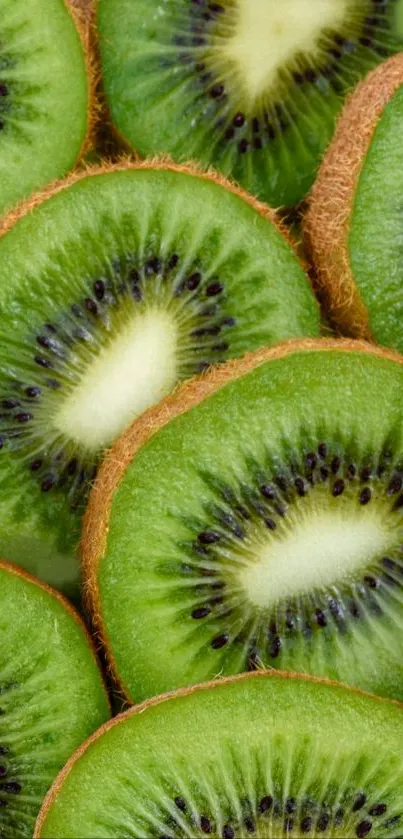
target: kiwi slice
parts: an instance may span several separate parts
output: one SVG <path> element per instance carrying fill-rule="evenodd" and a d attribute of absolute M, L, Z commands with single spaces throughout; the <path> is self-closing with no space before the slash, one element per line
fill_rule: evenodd
<path fill-rule="evenodd" d="M 69 604 L 61 596 L 18 569 L 0 561 L 0 836 L 4 839 L 19 839 L 32 836 L 35 820 L 45 794 L 63 765 L 77 747 L 109 717 L 108 700 L 90 640 L 82 623 Z"/>
<path fill-rule="evenodd" d="M 78 566 L 73 550 L 78 540 L 82 508 L 102 452 L 135 416 L 169 392 L 178 381 L 245 351 L 295 335 L 319 334 L 319 310 L 307 277 L 271 210 L 216 177 L 162 163 L 137 166 L 129 163 L 103 170 L 98 168 L 65 182 L 6 219 L 0 245 L 0 288 L 0 550 L 6 559 L 17 562 L 67 592 L 77 581 Z"/>
<path fill-rule="evenodd" d="M 402 198 L 403 182 L 403 52 L 373 71 L 357 89 L 344 110 L 332 143 L 325 157 L 310 198 L 310 205 L 305 221 L 305 231 L 317 270 L 319 287 L 333 319 L 345 333 L 368 338 L 403 352 L 403 265 L 402 258 L 403 212 Z"/>
<path fill-rule="evenodd" d="M 239 839 L 252 835 L 266 839 L 273 837 L 327 836 L 360 839 L 370 834 L 378 839 L 401 836 L 403 820 L 403 706 L 332 683 L 281 674 L 259 673 L 228 679 L 151 700 L 106 724 L 76 752 L 56 781 L 43 806 L 35 829 L 35 839 L 89 839 L 93 837 L 142 839 L 194 839 L 205 836 Z"/>
<path fill-rule="evenodd" d="M 374 65 L 403 47 L 403 0 L 287 0 L 287 4 L 272 0 L 167 0 L 157 8 L 147 0 L 98 0 L 98 24 L 104 88 L 113 123 L 124 139 L 142 155 L 168 153 L 178 160 L 197 159 L 213 165 L 274 206 L 294 204 L 305 196 L 313 180 L 317 166 L 334 130 L 334 121 L 346 92 Z"/>
<path fill-rule="evenodd" d="M 95 621 L 116 677 L 129 700 L 134 701 L 214 677 L 267 666 L 331 677 L 396 698 L 403 696 L 402 618 L 403 596 L 403 357 L 358 343 L 322 339 L 260 350 L 186 385 L 166 401 L 133 424 L 112 449 L 101 468 L 89 502 L 82 541 L 86 588 Z"/>
<path fill-rule="evenodd" d="M 76 8 L 63 0 L 0 0 L 0 214 L 48 183 L 68 172 L 80 156 L 85 143 L 90 120 L 91 100 L 90 68 L 84 47 L 87 37 Z"/>

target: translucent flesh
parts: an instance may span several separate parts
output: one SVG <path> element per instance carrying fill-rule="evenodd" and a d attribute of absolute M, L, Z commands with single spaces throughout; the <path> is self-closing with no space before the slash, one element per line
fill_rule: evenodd
<path fill-rule="evenodd" d="M 17 382 L 41 388 L 40 400 L 22 398 L 23 410 L 34 413 L 34 420 L 17 426 L 18 439 L 0 449 L 0 555 L 24 565 L 50 582 L 67 588 L 78 574 L 72 551 L 79 539 L 80 511 L 70 511 L 71 483 L 43 494 L 37 472 L 32 472 L 29 465 L 48 453 L 52 465 L 62 450 L 65 463 L 74 458 L 96 460 L 104 447 L 137 413 L 172 387 L 176 380 L 195 373 L 194 357 L 201 361 L 214 339 L 199 338 L 199 356 L 190 337 L 194 324 L 192 293 L 175 296 L 170 276 L 154 276 L 144 278 L 145 302 L 138 302 L 128 294 L 121 296 L 99 318 L 87 313 L 84 300 L 95 299 L 93 284 L 100 278 L 119 287 L 118 273 L 130 258 L 141 266 L 151 257 L 159 256 L 164 261 L 178 253 L 177 283 L 194 264 L 202 271 L 207 285 L 218 278 L 223 285 L 224 308 L 235 324 L 228 329 L 228 344 L 217 360 L 293 336 L 319 334 L 318 308 L 307 279 L 290 246 L 271 223 L 257 213 L 248 203 L 217 184 L 184 173 L 143 169 L 90 176 L 59 193 L 20 220 L 0 242 L 0 276 L 8 280 L 0 284 L 0 304 L 3 315 L 0 326 L 0 399 L 10 398 Z M 46 353 L 36 341 L 43 336 L 45 323 L 55 326 L 61 345 L 60 353 Z M 38 355 L 47 355 L 53 369 L 42 369 L 33 359 Z M 70 339 L 81 330 L 86 325 L 88 341 Z M 3 443 L 4 419 L 12 426 L 12 414 L 0 420 L 0 437 Z M 47 386 L 48 379 L 57 379 L 58 390 Z M 163 342 L 160 327 L 165 317 L 167 329 Z M 80 304 L 80 317 L 73 314 L 72 305 Z M 206 297 L 205 303 L 214 304 L 214 299 Z M 157 311 L 155 322 L 150 312 Z"/>
<path fill-rule="evenodd" d="M 403 204 L 402 200 L 403 186 L 403 84 L 391 99 L 380 118 L 364 161 L 352 210 L 350 232 L 348 242 L 350 261 L 354 277 L 369 314 L 370 327 L 377 342 L 385 346 L 391 346 L 403 353 Z"/>
<path fill-rule="evenodd" d="M 82 44 L 65 0 L 0 0 L 0 82 L 8 87 L 7 108 L 0 108 L 0 121 L 4 122 L 0 135 L 0 214 L 34 191 L 68 172 L 78 158 L 88 128 L 89 86 Z"/>
<path fill-rule="evenodd" d="M 263 665 L 329 676 L 388 695 L 402 696 L 402 593 L 400 576 L 393 590 L 384 589 L 384 610 L 376 616 L 363 598 L 361 582 L 386 551 L 397 551 L 402 543 L 403 514 L 381 480 L 369 479 L 371 502 L 363 505 L 358 501 L 363 488 L 360 467 L 370 462 L 374 476 L 386 449 L 391 449 L 394 463 L 401 464 L 403 451 L 402 369 L 392 362 L 354 352 L 299 352 L 267 363 L 224 388 L 160 430 L 139 451 L 124 474 L 112 502 L 105 555 L 99 558 L 98 591 L 103 632 L 119 678 L 133 701 L 227 673 L 240 672 L 248 666 L 248 646 L 259 640 Z M 355 478 L 346 479 L 341 497 L 334 490 L 335 476 L 305 485 L 304 495 L 279 496 L 285 513 L 279 516 L 272 505 L 264 520 L 251 514 L 262 505 L 261 484 L 275 485 L 275 476 L 284 475 L 292 488 L 300 463 L 323 442 L 344 462 L 343 476 L 349 463 L 356 464 Z M 342 588 L 357 584 L 360 621 L 343 612 L 342 629 L 328 611 L 328 598 L 338 600 Z M 298 616 L 296 632 L 280 631 L 282 647 L 273 658 L 266 646 L 266 633 L 273 618 L 283 623 L 290 592 L 294 597 L 290 607 Z M 326 603 L 327 627 L 316 628 L 315 608 Z M 220 537 L 216 549 L 197 534 L 217 530 Z M 192 618 L 194 608 L 210 605 L 204 620 Z M 263 558 L 275 566 L 272 592 L 269 572 L 262 565 Z M 236 511 L 247 504 L 253 523 Z M 212 641 L 226 634 L 228 642 L 215 649 Z M 211 606 L 215 596 L 223 595 L 224 608 Z M 266 602 L 256 604 L 256 587 Z M 252 597 L 247 583 L 255 573 Z M 237 539 L 234 521 L 245 534 Z M 283 578 L 280 564 L 289 563 Z M 213 591 L 222 579 L 225 589 Z M 259 611 L 278 602 L 275 610 Z"/>
<path fill-rule="evenodd" d="M 51 803 L 42 824 L 41 839 L 73 839 L 176 836 L 191 839 L 205 835 L 200 827 L 201 815 L 210 815 L 211 835 L 222 837 L 225 823 L 239 826 L 235 836 L 248 835 L 241 820 L 245 802 L 255 825 L 254 835 L 261 839 L 279 839 L 288 834 L 284 828 L 285 802 L 293 802 L 291 836 L 299 836 L 305 801 L 321 802 L 333 816 L 340 807 L 345 815 L 339 828 L 332 823 L 324 835 L 356 839 L 357 825 L 368 819 L 368 812 L 376 801 L 386 802 L 388 816 L 398 818 L 402 811 L 402 708 L 348 691 L 344 688 L 273 676 L 260 676 L 232 682 L 171 699 L 124 717 L 94 742 L 74 764 Z M 393 839 L 399 835 L 399 823 L 387 830 L 383 825 L 386 817 L 369 819 L 379 839 Z M 265 814 L 259 813 L 259 801 L 270 795 L 284 816 L 273 817 L 273 807 Z M 352 812 L 355 794 L 365 789 L 366 801 L 360 812 Z M 317 810 L 309 836 L 321 836 L 324 831 L 316 830 Z M 185 810 L 174 803 L 182 800 Z"/>
<path fill-rule="evenodd" d="M 403 13 L 403 1 L 379 7 L 380 23 L 371 1 L 292 0 L 285 5 L 272 0 L 223 0 L 218 5 L 223 10 L 206 24 L 203 14 L 209 16 L 209 7 L 177 0 L 152 5 L 146 0 L 99 0 L 98 21 L 104 85 L 112 119 L 120 134 L 142 155 L 169 153 L 177 160 L 197 159 L 217 167 L 273 206 L 296 204 L 308 191 L 321 158 L 333 134 L 335 120 L 345 94 L 367 71 L 403 45 L 403 30 L 398 16 Z M 370 43 L 361 43 L 365 17 L 372 21 Z M 212 93 L 215 84 L 224 86 L 222 96 Z M 240 112 L 245 121 L 236 122 Z"/>
<path fill-rule="evenodd" d="M 0 762 L 2 766 L 2 782 L 0 786 L 0 832 L 7 839 L 32 836 L 33 825 L 45 793 L 74 749 L 110 716 L 105 692 L 95 658 L 82 628 L 59 600 L 33 583 L 0 567 L 0 692 L 1 700 L 0 731 Z M 17 794 L 6 796 L 7 789 L 3 784 L 17 781 L 23 789 Z M 10 799 L 5 807 L 4 798 Z"/>

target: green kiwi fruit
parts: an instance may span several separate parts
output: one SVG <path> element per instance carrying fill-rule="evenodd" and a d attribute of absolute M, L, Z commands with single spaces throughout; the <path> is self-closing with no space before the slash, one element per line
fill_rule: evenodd
<path fill-rule="evenodd" d="M 226 359 L 290 336 L 319 335 L 319 310 L 306 275 L 273 212 L 217 176 L 162 163 L 124 164 L 90 171 L 71 178 L 31 201 L 4 221 L 0 249 L 0 297 L 0 554 L 70 594 L 77 582 L 78 566 L 75 552 L 86 495 L 103 451 L 134 417 L 170 391 L 178 381 Z"/>
<path fill-rule="evenodd" d="M 139 839 L 196 839 L 209 835 L 218 839 L 244 839 L 252 835 L 262 839 L 289 837 L 327 837 L 391 839 L 402 835 L 403 813 L 403 705 L 352 690 L 338 684 L 286 674 L 258 673 L 224 680 L 153 699 L 106 724 L 79 749 L 60 774 L 43 805 L 33 839 Z"/>
<path fill-rule="evenodd" d="M 178 161 L 196 159 L 219 169 L 272 206 L 293 205 L 304 197 L 312 183 L 318 165 L 333 132 L 335 120 L 346 92 L 373 66 L 403 47 L 403 0 L 244 0 L 166 0 L 158 5 L 147 0 L 98 0 L 97 17 L 104 90 L 114 128 L 141 156 L 168 153 Z"/>
<path fill-rule="evenodd" d="M 367 338 L 403 352 L 403 267 L 402 252 L 403 230 L 403 53 L 399 53 L 376 69 L 363 81 L 349 101 L 341 117 L 333 140 L 325 157 L 311 195 L 304 227 L 317 272 L 319 288 L 333 320 L 344 333 Z"/>
<path fill-rule="evenodd" d="M 72 6 L 63 0 L 0 0 L 0 215 L 18 202 L 56 178 L 61 177 L 71 169 L 83 151 L 90 125 L 92 108 L 91 93 L 91 73 L 85 47 L 87 39 L 80 17 Z"/>
<path fill-rule="evenodd" d="M 0 561 L 0 836 L 4 839 L 20 839 L 30 837 L 44 796 L 58 773 L 74 750 L 109 717 L 108 700 L 90 640 L 82 623 L 69 604 L 61 596 L 18 569 Z"/>
<path fill-rule="evenodd" d="M 373 349 L 370 344 L 324 340 L 293 342 L 252 353 L 185 385 L 159 406 L 144 415 L 120 438 L 104 461 L 89 500 L 82 540 L 85 583 L 90 607 L 111 666 L 124 693 L 131 702 L 219 676 L 268 666 L 326 676 L 394 698 L 403 697 L 403 404 L 403 356 Z"/>

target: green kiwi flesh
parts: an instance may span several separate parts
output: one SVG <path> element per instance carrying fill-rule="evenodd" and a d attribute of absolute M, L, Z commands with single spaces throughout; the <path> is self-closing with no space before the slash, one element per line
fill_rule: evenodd
<path fill-rule="evenodd" d="M 72 168 L 80 154 L 88 129 L 90 91 L 84 49 L 67 3 L 60 0 L 0 0 L 0 214 L 52 180 L 62 176 Z"/>
<path fill-rule="evenodd" d="M 345 95 L 368 70 L 403 47 L 403 0 L 287 0 L 287 4 L 272 0 L 192 0 L 167 0 L 157 8 L 147 0 L 98 0 L 98 24 L 104 87 L 112 121 L 124 139 L 141 154 L 169 153 L 177 161 L 195 159 L 213 165 L 274 206 L 292 205 L 304 197 L 313 181 L 318 164 L 332 136 L 335 120 Z"/>
<path fill-rule="evenodd" d="M 0 836 L 4 839 L 20 839 L 32 836 L 35 820 L 46 792 L 70 755 L 87 737 L 109 718 L 108 699 L 89 639 L 83 626 L 69 605 L 58 595 L 17 570 L 0 562 Z"/>
<path fill-rule="evenodd" d="M 178 381 L 226 359 L 294 335 L 317 335 L 320 329 L 317 303 L 295 253 L 267 212 L 212 179 L 160 166 L 137 168 L 123 165 L 120 169 L 89 174 L 60 189 L 20 218 L 0 240 L 0 303 L 0 553 L 70 594 L 77 582 L 78 568 L 75 551 L 86 494 L 104 449 L 136 415 L 170 391 Z"/>
<path fill-rule="evenodd" d="M 252 835 L 260 839 L 327 836 L 360 839 L 370 834 L 379 839 L 401 836 L 403 813 L 403 770 L 401 758 L 403 746 L 403 708 L 394 703 L 349 690 L 344 686 L 280 674 L 251 674 L 153 700 L 118 717 L 83 745 L 58 779 L 38 818 L 35 839 L 89 839 L 93 837 L 139 839 L 200 839 L 207 834 L 220 839 L 240 839 Z"/>
<path fill-rule="evenodd" d="M 362 167 L 351 210 L 349 233 L 347 241 L 348 255 L 353 276 L 368 312 L 370 329 L 376 341 L 385 346 L 391 346 L 403 353 L 403 265 L 402 252 L 403 230 L 403 206 L 402 202 L 403 184 L 403 83 L 391 98 L 379 118 Z"/>
<path fill-rule="evenodd" d="M 289 349 L 283 357 L 273 358 L 228 383 L 161 427 L 150 416 L 150 435 L 123 468 L 106 510 L 94 510 L 94 529 L 102 518 L 107 524 L 104 543 L 87 569 L 98 625 L 117 679 L 132 702 L 221 675 L 268 667 L 330 677 L 388 696 L 403 698 L 403 645 L 402 622 L 403 590 L 403 364 L 369 351 L 340 348 L 337 342 L 322 350 L 320 344 L 312 349 Z M 86 538 L 95 539 L 90 518 Z M 120 462 L 118 453 L 112 453 L 111 462 Z M 101 477 L 108 479 L 107 462 Z"/>

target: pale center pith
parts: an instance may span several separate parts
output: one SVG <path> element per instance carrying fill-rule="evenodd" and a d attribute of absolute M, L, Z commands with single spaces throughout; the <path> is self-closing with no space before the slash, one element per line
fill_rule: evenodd
<path fill-rule="evenodd" d="M 341 30 L 351 3 L 347 0 L 238 0 L 234 12 L 235 18 L 231 35 L 220 44 L 220 52 L 238 69 L 239 79 L 247 92 L 249 101 L 257 100 L 263 92 L 267 93 L 278 84 L 278 72 L 287 65 L 294 64 L 300 54 L 304 54 L 314 64 L 320 53 L 320 39 L 326 31 Z"/>
<path fill-rule="evenodd" d="M 173 317 L 166 312 L 153 308 L 144 313 L 135 315 L 120 333 L 105 346 L 85 371 L 80 381 L 65 400 L 53 420 L 53 424 L 60 433 L 91 450 L 96 450 L 111 443 L 135 417 L 157 402 L 173 388 L 178 376 L 177 349 L 177 330 Z"/>
<path fill-rule="evenodd" d="M 310 503 L 306 516 L 292 516 L 293 524 L 282 533 L 281 529 L 262 540 L 254 554 L 238 571 L 238 580 L 252 605 L 261 608 L 269 608 L 283 600 L 327 588 L 349 578 L 357 578 L 368 566 L 370 557 L 376 558 L 390 549 L 396 539 L 383 506 L 363 509 L 351 502 L 341 505 L 338 510 L 334 504 L 324 511 Z"/>

